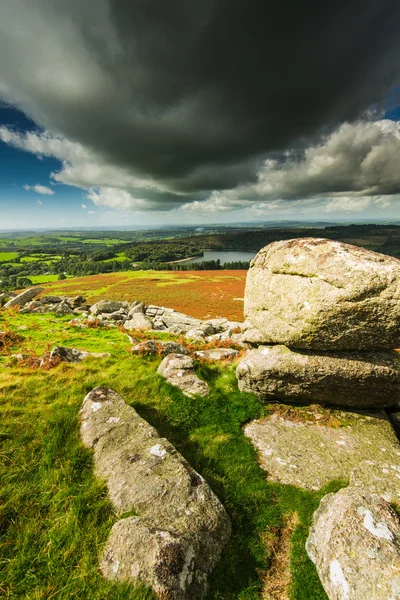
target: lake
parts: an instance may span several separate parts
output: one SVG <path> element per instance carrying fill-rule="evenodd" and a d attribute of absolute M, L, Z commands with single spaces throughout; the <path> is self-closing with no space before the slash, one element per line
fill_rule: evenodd
<path fill-rule="evenodd" d="M 185 264 L 190 263 L 194 263 L 206 261 L 213 261 L 220 260 L 221 265 L 227 262 L 245 261 L 249 261 L 253 259 L 256 254 L 255 252 L 235 251 L 210 251 L 204 250 L 204 256 L 195 258 L 185 261 Z"/>

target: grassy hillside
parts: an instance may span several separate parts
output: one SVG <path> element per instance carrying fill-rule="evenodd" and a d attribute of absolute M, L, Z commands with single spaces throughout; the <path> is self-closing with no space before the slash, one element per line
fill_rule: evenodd
<path fill-rule="evenodd" d="M 281 544 L 289 548 L 288 565 L 291 574 L 290 597 L 295 600 L 326 599 L 314 567 L 306 555 L 304 544 L 312 514 L 326 490 L 310 493 L 287 486 L 268 483 L 258 464 L 254 449 L 242 432 L 242 425 L 268 411 L 254 396 L 238 392 L 233 365 L 211 366 L 197 363 L 196 372 L 211 385 L 211 394 L 205 398 L 189 399 L 155 373 L 161 359 L 131 356 L 127 336 L 117 329 L 79 328 L 68 325 L 69 318 L 50 315 L 26 315 L 3 311 L 0 315 L 0 330 L 10 332 L 0 355 L 0 558 L 0 597 L 39 600 L 80 598 L 94 600 L 146 600 L 154 597 L 145 587 L 120 586 L 106 582 L 98 573 L 98 558 L 112 525 L 117 519 L 107 499 L 105 487 L 93 477 L 91 453 L 82 446 L 79 439 L 78 412 L 84 397 L 94 387 L 100 385 L 112 387 L 163 435 L 171 441 L 196 470 L 204 476 L 226 507 L 233 523 L 233 537 L 212 577 L 208 600 L 254 600 L 262 598 L 263 580 L 271 574 L 273 588 L 279 589 L 284 572 L 279 560 Z M 33 358 L 57 343 L 89 350 L 111 352 L 111 358 L 88 359 L 77 365 L 62 363 L 49 370 L 38 369 Z M 9 354 L 20 352 L 30 356 L 23 367 L 13 363 Z M 290 551 L 288 522 L 295 522 Z"/>
<path fill-rule="evenodd" d="M 54 282 L 45 286 L 45 294 L 75 295 L 82 294 L 92 302 L 102 299 L 132 300 L 139 299 L 148 304 L 163 305 L 202 319 L 224 316 L 232 320 L 243 321 L 243 298 L 247 271 L 220 271 L 175 272 L 167 271 L 130 271 L 115 273 L 95 275 Z"/>

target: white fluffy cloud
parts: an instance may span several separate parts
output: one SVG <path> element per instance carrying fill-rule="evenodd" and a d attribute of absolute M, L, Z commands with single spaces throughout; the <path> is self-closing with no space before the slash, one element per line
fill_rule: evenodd
<path fill-rule="evenodd" d="M 42 156 L 54 157 L 62 161 L 60 170 L 51 174 L 53 181 L 85 189 L 88 199 L 96 205 L 115 209 L 139 212 L 150 210 L 182 210 L 188 215 L 202 215 L 240 210 L 245 207 L 254 209 L 257 213 L 286 212 L 296 204 L 299 209 L 309 206 L 314 206 L 325 212 L 358 212 L 373 208 L 380 210 L 388 208 L 400 192 L 400 123 L 387 120 L 373 122 L 366 121 L 342 125 L 318 144 L 311 146 L 301 153 L 297 151 L 287 151 L 278 158 L 268 159 L 261 164 L 256 182 L 231 189 L 201 194 L 178 194 L 167 188 L 165 182 L 137 177 L 129 168 L 108 164 L 104 158 L 93 150 L 59 136 L 53 136 L 46 132 L 28 132 L 24 134 L 5 127 L 0 127 L 0 140 L 14 147 Z M 51 196 L 55 192 L 49 187 L 38 185 L 33 186 L 25 185 L 24 189 Z"/>
<path fill-rule="evenodd" d="M 53 195 L 56 193 L 52 189 L 46 186 L 40 185 L 39 184 L 32 186 L 28 186 L 30 185 L 26 184 L 22 187 L 27 191 L 33 191 L 42 195 Z"/>

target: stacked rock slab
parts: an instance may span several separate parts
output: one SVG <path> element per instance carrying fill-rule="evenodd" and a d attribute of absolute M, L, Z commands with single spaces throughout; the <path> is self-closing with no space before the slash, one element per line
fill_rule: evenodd
<path fill-rule="evenodd" d="M 257 348 L 249 353 L 236 369 L 241 391 L 252 391 L 261 397 L 304 403 L 322 403 L 355 407 L 382 407 L 396 404 L 400 398 L 400 359 L 393 349 L 400 346 L 400 260 L 357 247 L 325 239 L 305 238 L 273 243 L 262 249 L 252 262 L 247 277 L 245 295 L 246 328 L 242 340 Z"/>
<path fill-rule="evenodd" d="M 207 589 L 209 576 L 231 534 L 231 523 L 225 510 L 204 479 L 192 468 L 166 439 L 160 438 L 155 430 L 145 421 L 113 390 L 99 387 L 91 391 L 85 398 L 81 411 L 81 436 L 84 444 L 94 450 L 95 473 L 106 482 L 111 502 L 119 515 L 135 511 L 135 516 L 124 517 L 114 525 L 104 549 L 100 565 L 103 575 L 111 580 L 136 582 L 142 581 L 150 585 L 160 597 L 172 600 L 193 600 L 203 597 Z"/>

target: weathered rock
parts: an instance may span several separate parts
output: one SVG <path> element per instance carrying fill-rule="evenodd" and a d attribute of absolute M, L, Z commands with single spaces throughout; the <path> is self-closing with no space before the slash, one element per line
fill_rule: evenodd
<path fill-rule="evenodd" d="M 185 332 L 185 337 L 190 340 L 202 340 L 205 338 L 205 334 L 203 330 L 201 329 L 191 329 Z"/>
<path fill-rule="evenodd" d="M 34 287 L 23 291 L 23 292 L 13 298 L 6 303 L 5 306 L 6 309 L 17 306 L 21 307 L 38 295 L 44 289 L 40 287 Z"/>
<path fill-rule="evenodd" d="M 365 460 L 355 467 L 351 473 L 350 480 L 350 486 L 357 487 L 378 495 L 388 502 L 395 503 L 400 506 L 400 445 L 397 455 L 392 461 L 392 457 L 385 454 L 378 456 L 378 460 L 371 460 L 371 457 Z"/>
<path fill-rule="evenodd" d="M 141 343 L 136 344 L 132 349 L 132 353 L 136 354 L 165 356 L 172 353 L 176 353 L 184 355 L 188 355 L 188 352 L 184 346 L 175 342 L 154 340 L 148 340 Z"/>
<path fill-rule="evenodd" d="M 71 308 L 76 309 L 80 307 L 85 304 L 86 300 L 84 296 L 80 295 L 76 296 L 67 298 L 67 301 Z"/>
<path fill-rule="evenodd" d="M 309 556 L 315 564 L 323 586 L 330 600 L 394 600 L 400 598 L 400 524 L 399 517 L 389 504 L 377 495 L 373 495 L 356 488 L 349 487 L 341 490 L 336 494 L 329 494 L 322 499 L 318 510 L 314 513 L 313 524 L 306 546 Z"/>
<path fill-rule="evenodd" d="M 137 302 L 139 303 L 135 303 L 134 306 L 131 307 L 128 312 L 128 317 L 130 318 L 133 314 L 140 313 L 144 313 L 145 306 L 143 302 Z"/>
<path fill-rule="evenodd" d="M 124 323 L 124 328 L 128 330 L 134 329 L 137 330 L 152 330 L 152 323 L 150 319 L 141 313 L 136 313 L 131 316 L 131 318 Z"/>
<path fill-rule="evenodd" d="M 56 305 L 54 310 L 51 306 L 50 309 L 53 310 L 56 314 L 63 315 L 74 314 L 74 311 L 69 304 L 67 300 L 63 300 L 63 301 Z M 35 312 L 39 310 L 35 309 Z"/>
<path fill-rule="evenodd" d="M 251 333 L 254 343 L 271 343 L 284 344 L 292 347 L 325 350 L 349 350 L 398 347 L 400 340 L 400 260 L 366 250 L 362 248 L 324 239 L 304 238 L 272 243 L 262 249 L 251 263 L 246 282 L 244 313 L 259 334 Z"/>
<path fill-rule="evenodd" d="M 53 312 L 54 310 L 54 306 L 56 305 L 50 304 L 44 304 L 39 300 L 33 300 L 28 302 L 21 307 L 20 312 L 22 314 L 24 314 L 40 310 L 40 312 Z"/>
<path fill-rule="evenodd" d="M 238 356 L 239 351 L 231 348 L 214 348 L 216 349 L 203 350 L 195 351 L 194 355 L 198 358 L 210 361 L 232 360 Z"/>
<path fill-rule="evenodd" d="M 108 319 L 114 321 L 126 321 L 127 319 L 127 313 L 125 309 L 118 309 L 120 310 L 110 313 L 104 313 L 98 314 L 98 317 L 102 319 Z"/>
<path fill-rule="evenodd" d="M 167 330 L 167 327 L 163 321 L 161 317 L 155 317 L 153 321 L 153 328 L 154 330 L 163 331 Z"/>
<path fill-rule="evenodd" d="M 178 334 L 186 332 L 192 329 L 201 329 L 203 322 L 200 320 L 178 312 L 171 310 L 169 311 L 165 310 L 162 315 L 162 320 L 168 329 L 172 332 Z"/>
<path fill-rule="evenodd" d="M 198 395 L 203 397 L 207 395 L 209 391 L 208 384 L 198 378 L 194 371 L 193 365 L 193 361 L 189 356 L 185 356 L 181 354 L 172 353 L 165 357 L 156 372 L 163 376 L 170 384 L 180 388 L 184 394 L 190 397 Z"/>
<path fill-rule="evenodd" d="M 161 316 L 165 313 L 165 308 L 163 307 L 159 307 L 154 305 L 150 305 L 146 307 L 145 308 L 145 313 L 149 318 L 153 318 L 157 316 Z"/>
<path fill-rule="evenodd" d="M 100 358 L 109 357 L 111 353 L 102 353 L 90 352 L 74 348 L 65 347 L 61 346 L 57 346 L 53 348 L 48 357 L 43 359 L 44 362 L 54 360 L 59 360 L 63 362 L 75 363 L 80 362 L 84 359 L 88 357 Z"/>
<path fill-rule="evenodd" d="M 110 499 L 117 513 L 121 514 L 133 510 L 138 516 L 123 518 L 113 526 L 101 560 L 101 571 L 107 578 L 120 581 L 143 581 L 151 585 L 156 593 L 165 599 L 188 600 L 201 598 L 206 591 L 209 574 L 218 560 L 231 532 L 230 521 L 222 505 L 201 476 L 196 473 L 169 442 L 162 437 L 112 390 L 104 388 L 96 388 L 85 397 L 81 412 L 81 436 L 85 445 L 94 449 L 95 473 L 106 482 Z"/>
<path fill-rule="evenodd" d="M 396 404 L 400 399 L 400 355 L 394 351 L 371 351 L 367 353 L 349 352 L 345 353 L 316 354 L 309 351 L 295 351 L 281 345 L 275 346 L 262 346 L 257 349 L 250 350 L 239 364 L 237 370 L 239 389 L 243 391 L 252 392 L 265 399 L 269 398 L 305 404 L 312 403 L 364 408 L 371 407 L 380 408 Z"/>
<path fill-rule="evenodd" d="M 40 298 L 39 302 L 42 304 L 56 304 L 61 302 L 64 298 L 60 296 L 44 296 Z"/>
<path fill-rule="evenodd" d="M 306 489 L 317 490 L 333 480 L 353 480 L 354 469 L 364 469 L 355 476 L 361 481 L 365 481 L 367 488 L 387 497 L 400 499 L 400 482 L 397 476 L 400 472 L 400 445 L 383 411 L 373 416 L 336 410 L 328 410 L 311 406 L 311 410 L 292 407 L 290 411 L 292 418 L 285 418 L 275 414 L 267 418 L 250 422 L 243 431 L 252 441 L 258 452 L 261 466 L 267 471 L 269 479 L 285 484 L 293 485 Z M 391 465 L 391 473 L 387 474 L 385 482 L 379 480 L 381 471 L 380 460 Z M 334 426 L 320 425 L 320 421 L 334 424 Z"/>
<path fill-rule="evenodd" d="M 96 315 L 100 313 L 112 313 L 117 311 L 123 308 L 128 309 L 128 302 L 123 302 L 111 300 L 101 300 L 90 307 L 90 312 Z"/>

